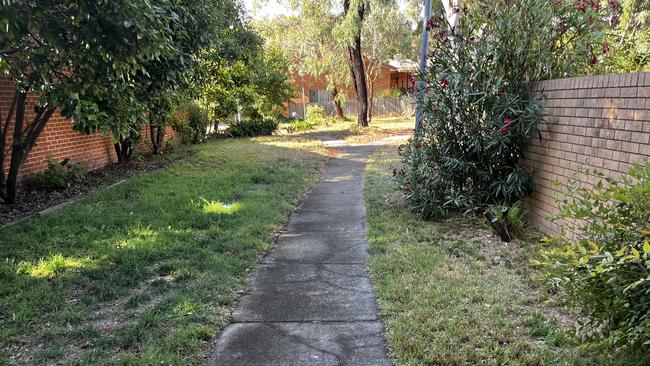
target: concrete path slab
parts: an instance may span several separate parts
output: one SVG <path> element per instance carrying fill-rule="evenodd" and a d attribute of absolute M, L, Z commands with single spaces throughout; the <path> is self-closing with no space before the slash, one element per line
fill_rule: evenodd
<path fill-rule="evenodd" d="M 362 366 L 388 366 L 392 364 L 386 352 L 381 323 L 378 319 L 376 301 L 365 265 L 368 255 L 368 247 L 365 235 L 366 221 L 363 199 L 363 176 L 367 157 L 375 148 L 371 146 L 347 146 L 339 141 L 331 141 L 327 144 L 332 148 L 335 157 L 330 160 L 320 184 L 314 187 L 299 209 L 292 215 L 284 232 L 279 236 L 276 247 L 259 266 L 252 278 L 248 291 L 240 300 L 233 316 L 233 323 L 227 327 L 217 343 L 210 365 L 239 366 L 347 365 Z"/>
<path fill-rule="evenodd" d="M 250 287 L 250 292 L 242 297 L 233 316 L 235 322 L 323 321 L 344 321 L 377 320 L 375 301 L 371 285 L 363 265 L 338 265 L 286 263 L 280 264 L 260 265 Z"/>
<path fill-rule="evenodd" d="M 363 233 L 354 233 L 338 231 L 303 231 L 305 232 L 286 233 L 279 236 L 277 247 L 264 259 L 264 263 L 319 263 L 342 264 L 364 264 L 369 257 Z"/>
<path fill-rule="evenodd" d="M 228 328 L 224 333 L 212 359 L 211 365 L 283 366 L 388 366 L 392 365 L 386 356 L 381 325 L 377 322 L 352 322 L 350 323 L 258 323 L 236 324 Z"/>

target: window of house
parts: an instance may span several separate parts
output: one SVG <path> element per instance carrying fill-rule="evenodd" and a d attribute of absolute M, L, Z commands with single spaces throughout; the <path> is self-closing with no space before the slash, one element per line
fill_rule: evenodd
<path fill-rule="evenodd" d="M 318 103 L 318 90 L 314 90 L 310 89 L 309 92 L 309 103 Z"/>

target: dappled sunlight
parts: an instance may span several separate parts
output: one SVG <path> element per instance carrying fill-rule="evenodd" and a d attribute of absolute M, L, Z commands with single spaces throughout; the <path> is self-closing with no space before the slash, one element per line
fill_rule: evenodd
<path fill-rule="evenodd" d="M 211 201 L 203 200 L 204 202 L 202 209 L 204 213 L 217 214 L 223 214 L 230 215 L 240 210 L 241 206 L 240 202 L 231 202 Z"/>
<path fill-rule="evenodd" d="M 64 274 L 78 271 L 91 265 L 94 262 L 89 258 L 81 258 L 67 257 L 61 254 L 55 254 L 45 258 L 41 258 L 35 263 L 25 261 L 18 263 L 18 273 L 26 274 L 32 277 L 39 278 L 45 278 L 52 279 Z"/>

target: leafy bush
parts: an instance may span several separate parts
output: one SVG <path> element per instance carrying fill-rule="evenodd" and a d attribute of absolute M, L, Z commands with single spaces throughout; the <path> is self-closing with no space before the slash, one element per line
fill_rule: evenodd
<path fill-rule="evenodd" d="M 432 32 L 428 70 L 421 76 L 426 92 L 426 99 L 417 101 L 425 115 L 423 126 L 408 144 L 399 148 L 403 158 L 402 168 L 396 172 L 398 185 L 409 201 L 412 209 L 423 217 L 445 217 L 451 213 L 472 211 L 488 204 L 500 203 L 510 205 L 527 195 L 532 190 L 532 178 L 522 165 L 522 156 L 531 138 L 539 135 L 537 127 L 542 116 L 543 102 L 531 93 L 529 82 L 559 75 L 579 73 L 587 69 L 594 49 L 593 44 L 599 42 L 604 21 L 596 8 L 577 9 L 574 3 L 549 0 L 482 2 L 460 10 L 459 24 L 451 28 L 443 14 L 434 15 L 428 25 Z"/>
<path fill-rule="evenodd" d="M 498 234 L 507 237 L 507 239 L 503 237 L 501 238 L 508 241 L 515 237 L 522 237 L 525 232 L 526 222 L 525 218 L 527 213 L 526 209 L 522 206 L 521 202 L 517 202 L 510 206 L 498 204 L 491 206 L 485 214 L 493 228 Z M 505 235 L 500 231 L 505 228 Z"/>
<path fill-rule="evenodd" d="M 635 166 L 621 182 L 608 178 L 601 178 L 593 188 L 585 188 L 569 181 L 567 193 L 562 199 L 561 212 L 554 218 L 564 229 L 561 235 L 546 239 L 549 248 L 543 252 L 540 260 L 534 263 L 546 270 L 545 276 L 551 285 L 562 289 L 570 303 L 574 304 L 588 320 L 583 329 L 586 334 L 614 345 L 626 345 L 648 347 L 650 343 L 650 164 Z"/>
<path fill-rule="evenodd" d="M 48 189 L 61 189 L 66 188 L 75 183 L 83 181 L 86 169 L 85 165 L 80 163 L 70 163 L 68 158 L 59 163 L 50 156 L 46 159 L 47 169 L 41 172 L 36 175 L 36 182 L 40 187 Z"/>
<path fill-rule="evenodd" d="M 233 137 L 249 137 L 265 135 L 271 135 L 278 127 L 279 123 L 277 119 L 271 118 L 260 118 L 256 119 L 244 120 L 231 125 L 229 131 Z"/>
<path fill-rule="evenodd" d="M 313 105 L 308 105 L 306 109 L 306 116 L 305 120 L 311 123 L 319 123 L 323 121 L 326 117 L 325 111 L 323 107 L 319 105 L 315 104 Z"/>
<path fill-rule="evenodd" d="M 207 111 L 196 103 L 190 103 L 187 108 L 188 116 L 188 124 L 193 132 L 192 143 L 199 143 L 204 141 L 207 133 L 207 129 L 210 123 Z"/>
<path fill-rule="evenodd" d="M 323 107 L 319 105 L 308 105 L 306 109 L 306 117 L 304 120 L 300 120 L 292 121 L 289 126 L 290 132 L 297 132 L 310 130 L 315 128 L 319 125 L 325 122 L 327 117 L 325 111 Z"/>

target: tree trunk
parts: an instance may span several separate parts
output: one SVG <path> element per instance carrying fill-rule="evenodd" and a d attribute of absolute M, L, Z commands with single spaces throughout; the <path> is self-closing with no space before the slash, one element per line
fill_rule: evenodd
<path fill-rule="evenodd" d="M 369 79 L 368 80 L 370 85 L 369 86 L 368 110 L 368 123 L 372 122 L 373 107 L 374 95 L 374 82 Z"/>
<path fill-rule="evenodd" d="M 36 114 L 31 122 L 25 127 L 25 111 L 27 99 L 27 93 L 19 93 L 15 101 L 15 119 L 11 152 L 11 158 L 6 178 L 0 179 L 0 195 L 5 203 L 15 203 L 16 199 L 18 175 L 22 164 L 26 159 L 30 151 L 35 145 L 38 138 L 55 110 L 48 106 L 36 110 Z M 6 131 L 9 119 L 6 120 L 7 125 L 3 126 L 3 137 L 6 137 Z M 3 141 L 2 148 L 4 150 L 6 141 Z M 4 151 L 3 152 L 3 165 L 4 163 Z"/>
<path fill-rule="evenodd" d="M 150 137 L 152 144 L 152 153 L 155 155 L 160 154 L 164 140 L 165 128 L 159 126 L 155 126 L 150 123 Z"/>
<path fill-rule="evenodd" d="M 337 117 L 338 119 L 343 120 L 344 120 L 344 113 L 340 100 L 339 101 L 337 97 L 339 94 L 338 89 L 334 88 L 332 92 L 332 96 L 336 111 Z"/>
<path fill-rule="evenodd" d="M 350 57 L 352 74 L 354 82 L 357 99 L 359 106 L 358 118 L 357 121 L 360 126 L 364 127 L 368 126 L 368 97 L 365 70 L 365 68 L 361 51 L 361 30 L 359 26 L 355 31 L 353 46 L 349 46 L 348 50 Z M 360 22 L 362 22 L 365 12 L 365 4 L 361 4 L 357 7 L 357 11 Z M 348 0 L 344 0 L 344 15 L 348 13 L 350 4 Z"/>
<path fill-rule="evenodd" d="M 133 150 L 131 146 L 131 140 L 128 138 L 124 139 L 120 139 L 118 143 L 114 144 L 115 149 L 118 159 L 118 163 L 123 164 L 127 164 L 130 160 Z"/>

